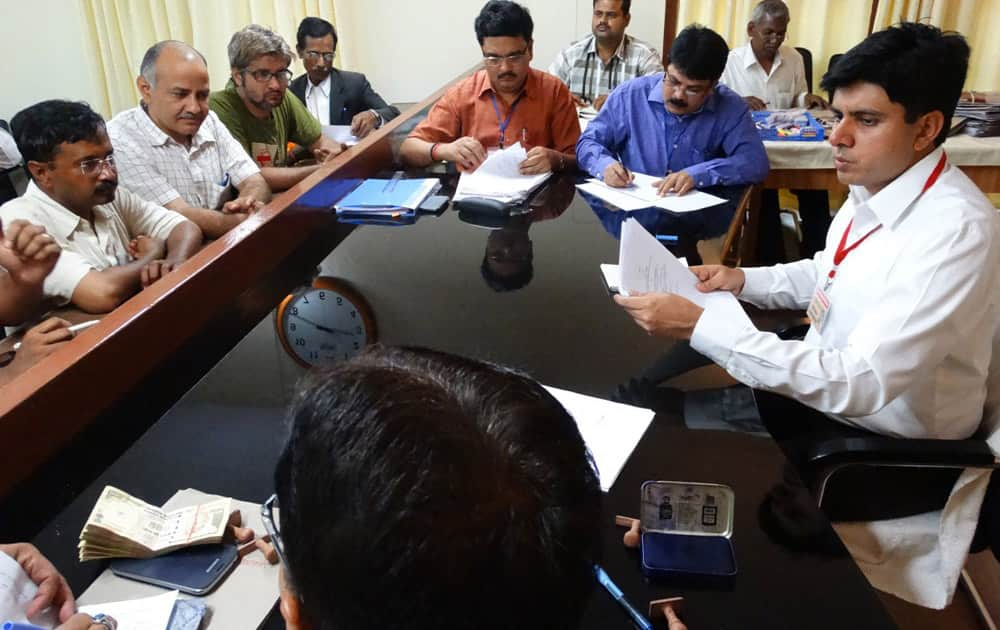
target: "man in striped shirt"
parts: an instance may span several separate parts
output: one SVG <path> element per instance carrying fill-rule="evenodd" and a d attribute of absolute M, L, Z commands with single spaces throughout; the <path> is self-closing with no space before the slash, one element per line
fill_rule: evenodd
<path fill-rule="evenodd" d="M 593 0 L 592 33 L 561 51 L 549 69 L 549 73 L 559 77 L 569 88 L 579 106 L 591 105 L 600 111 L 608 94 L 621 83 L 637 77 L 653 74 L 664 70 L 659 52 L 647 43 L 625 34 L 625 30 L 631 19 L 630 12 L 631 0 Z"/>

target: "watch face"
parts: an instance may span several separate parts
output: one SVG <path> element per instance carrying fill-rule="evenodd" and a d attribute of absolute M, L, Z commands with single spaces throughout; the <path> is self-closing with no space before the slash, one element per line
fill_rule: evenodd
<path fill-rule="evenodd" d="M 311 288 L 295 295 L 284 311 L 280 324 L 287 340 L 288 345 L 301 361 L 311 365 L 329 364 L 348 359 L 361 352 L 369 341 L 369 333 L 361 313 L 355 304 L 335 290 Z"/>

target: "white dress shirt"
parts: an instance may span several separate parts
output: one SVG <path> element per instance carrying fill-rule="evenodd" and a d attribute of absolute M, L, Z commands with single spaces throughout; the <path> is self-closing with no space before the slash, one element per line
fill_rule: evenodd
<path fill-rule="evenodd" d="M 920 438 L 959 439 L 970 437 L 983 421 L 987 393 L 997 396 L 998 375 L 990 370 L 998 319 L 1000 288 L 1000 234 L 996 209 L 959 168 L 948 165 L 927 193 L 920 193 L 944 151 L 938 148 L 873 196 L 862 187 L 852 186 L 848 200 L 832 222 L 824 251 L 798 263 L 746 270 L 746 284 L 739 299 L 767 308 L 805 308 L 831 268 L 833 255 L 847 226 L 853 220 L 848 245 L 882 225 L 843 260 L 828 293 L 831 305 L 820 330 L 812 326 L 803 341 L 782 341 L 775 334 L 758 331 L 746 317 L 736 322 L 729 314 L 706 309 L 695 328 L 690 344 L 746 385 L 786 395 L 842 421 L 890 436 Z M 861 567 L 876 586 L 923 605 L 941 607 L 951 599 L 972 536 L 985 483 L 981 472 L 965 475 L 951 495 L 955 505 L 924 520 L 932 535 L 918 536 L 912 522 L 901 523 L 898 530 L 870 527 L 860 536 L 844 538 Z M 877 553 L 859 554 L 856 545 L 878 540 Z"/>
<path fill-rule="evenodd" d="M 329 98 L 331 86 L 331 75 L 328 75 L 319 85 L 315 85 L 306 77 L 306 105 L 311 114 L 319 121 L 321 125 L 330 125 L 330 107 Z"/>
<path fill-rule="evenodd" d="M 141 106 L 123 111 L 108 122 L 108 135 L 115 150 L 115 163 L 118 168 L 118 182 L 142 198 L 162 206 L 181 198 L 193 208 L 217 209 L 229 197 L 227 193 L 230 186 L 239 186 L 242 181 L 261 171 L 233 135 L 212 110 L 191 139 L 191 146 L 187 147 L 173 139 L 157 126 Z"/>
<path fill-rule="evenodd" d="M 0 127 L 0 169 L 9 169 L 21 163 L 22 159 L 15 142 L 11 135 L 4 129 Z"/>
<path fill-rule="evenodd" d="M 808 92 L 803 59 L 798 51 L 788 46 L 781 46 L 777 52 L 769 74 L 764 72 L 749 43 L 730 51 L 720 82 L 732 89 L 741 96 L 754 96 L 764 101 L 768 109 L 786 109 L 794 107 L 805 107 L 805 97 Z"/>
<path fill-rule="evenodd" d="M 53 270 L 45 280 L 43 289 L 45 296 L 55 298 L 60 305 L 70 300 L 77 285 L 89 271 L 103 269 L 128 263 L 132 261 L 127 249 L 130 239 L 142 234 L 166 241 L 174 228 L 187 220 L 182 215 L 153 204 L 119 186 L 114 200 L 110 203 L 94 207 L 94 223 L 88 222 L 53 199 L 31 182 L 23 196 L 9 201 L 0 208 L 0 218 L 6 223 L 19 219 L 43 226 L 63 250 Z"/>

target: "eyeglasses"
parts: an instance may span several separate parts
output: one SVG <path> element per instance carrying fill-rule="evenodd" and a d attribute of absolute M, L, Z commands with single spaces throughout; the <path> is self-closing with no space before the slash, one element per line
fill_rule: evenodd
<path fill-rule="evenodd" d="M 703 95 L 712 85 L 690 85 L 682 83 L 668 74 L 666 76 L 666 82 L 670 91 L 675 93 L 679 88 L 683 90 L 684 94 L 691 97 L 697 97 Z"/>
<path fill-rule="evenodd" d="M 486 66 L 496 67 L 505 61 L 512 65 L 516 65 L 523 62 L 527 53 L 527 49 L 503 56 L 484 54 L 483 59 Z"/>
<path fill-rule="evenodd" d="M 274 517 L 274 508 L 279 508 L 277 495 L 273 494 L 261 505 L 261 515 L 264 526 L 278 555 L 280 562 L 288 569 L 288 565 L 284 551 L 282 538 Z"/>
<path fill-rule="evenodd" d="M 290 70 L 286 69 L 279 71 L 273 73 L 264 69 L 252 70 L 254 71 L 244 70 L 243 74 L 249 74 L 258 82 L 263 83 L 267 83 L 273 78 L 282 84 L 288 83 L 292 77 L 292 73 Z"/>
<path fill-rule="evenodd" d="M 112 171 L 116 170 L 115 160 L 113 155 L 109 155 L 104 158 L 94 158 L 81 161 L 78 165 L 83 175 L 92 177 L 98 175 L 103 171 L 105 167 Z"/>
<path fill-rule="evenodd" d="M 304 54 L 305 57 L 311 60 L 316 61 L 321 58 L 328 63 L 332 63 L 335 57 L 335 53 L 322 53 L 318 51 L 312 50 L 307 50 Z"/>

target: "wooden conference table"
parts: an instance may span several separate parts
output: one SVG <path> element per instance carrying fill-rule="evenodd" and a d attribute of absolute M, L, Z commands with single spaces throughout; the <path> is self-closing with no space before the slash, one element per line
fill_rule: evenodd
<path fill-rule="evenodd" d="M 370 176 L 391 167 L 392 148 L 408 124 L 425 112 L 428 101 L 412 109 L 322 171 L 271 204 L 260 216 L 210 246 L 166 280 L 132 299 L 64 348 L 17 379 L 0 397 L 0 440 L 10 457 L 0 472 L 0 540 L 32 539 L 66 575 L 75 592 L 80 592 L 104 569 L 100 563 L 76 563 L 76 538 L 102 487 L 109 482 L 156 504 L 186 486 L 259 503 L 272 492 L 271 475 L 283 433 L 280 410 L 295 371 L 283 378 L 258 378 L 284 359 L 270 334 L 269 314 L 281 297 L 309 278 L 317 266 L 355 286 L 372 304 L 383 343 L 426 346 L 507 364 L 524 370 L 547 384 L 605 397 L 653 364 L 670 345 L 647 336 L 613 304 L 600 280 L 598 264 L 617 260 L 618 243 L 603 218 L 575 192 L 568 178 L 553 181 L 548 202 L 533 213 L 535 219 L 508 226 L 511 238 L 531 240 L 533 280 L 519 291 L 495 292 L 483 282 L 480 269 L 488 241 L 500 232 L 464 221 L 453 209 L 402 227 L 344 225 L 329 213 L 297 206 L 295 200 L 324 177 Z M 688 428 L 680 414 L 659 413 L 605 499 L 603 565 L 632 601 L 643 608 L 649 599 L 682 594 L 688 599 L 685 618 L 692 630 L 715 628 L 893 628 L 876 595 L 824 524 L 822 552 L 805 543 L 788 544 L 780 531 L 761 527 L 767 494 L 786 474 L 784 457 L 771 439 L 738 432 Z M 612 515 L 638 513 L 640 483 L 651 478 L 730 484 L 736 495 L 734 543 L 739 573 L 728 582 L 692 580 L 648 583 L 641 576 L 636 555 L 624 549 Z M 605 592 L 596 589 L 586 605 L 584 628 L 629 628 L 631 622 Z M 274 611 L 266 627 L 281 627 Z"/>

